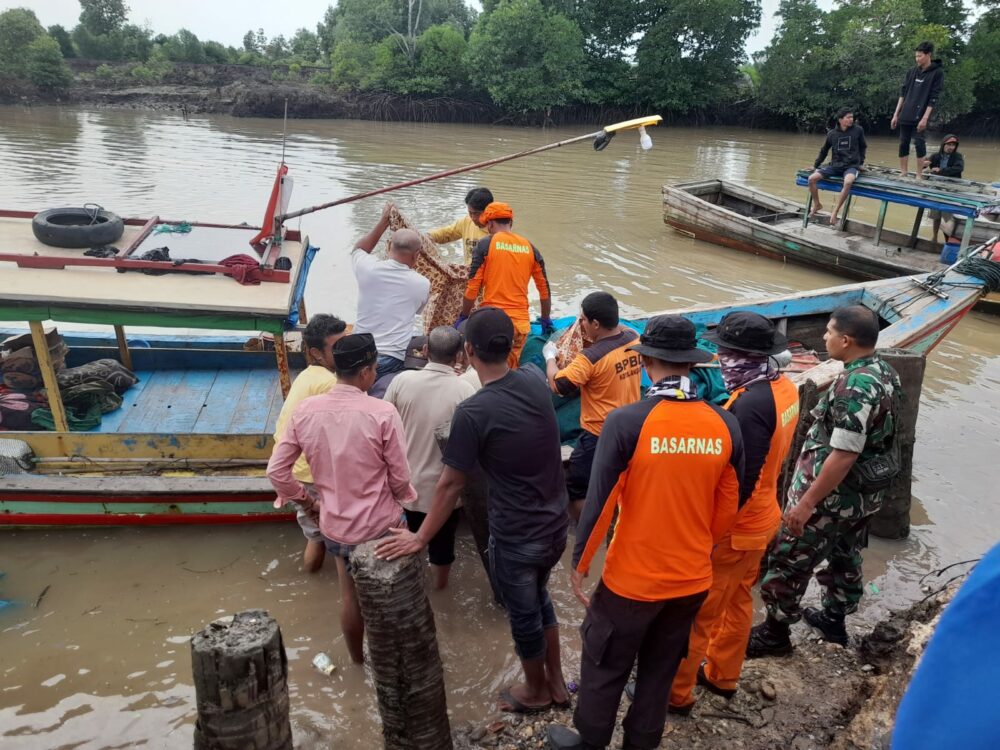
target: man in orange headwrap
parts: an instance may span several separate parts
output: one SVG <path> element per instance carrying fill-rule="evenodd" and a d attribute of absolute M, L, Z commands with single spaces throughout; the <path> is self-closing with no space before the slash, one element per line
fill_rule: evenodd
<path fill-rule="evenodd" d="M 552 332 L 550 292 L 542 256 L 529 240 L 512 232 L 513 211 L 507 203 L 493 202 L 488 205 L 479 219 L 489 235 L 480 240 L 473 253 L 468 282 L 461 313 L 456 325 L 460 324 L 469 316 L 481 290 L 483 294 L 482 305 L 500 308 L 505 311 L 514 323 L 515 339 L 507 362 L 511 368 L 516 368 L 530 329 L 530 310 L 528 298 L 528 281 L 533 279 L 540 297 L 541 309 L 540 323 L 544 334 Z"/>

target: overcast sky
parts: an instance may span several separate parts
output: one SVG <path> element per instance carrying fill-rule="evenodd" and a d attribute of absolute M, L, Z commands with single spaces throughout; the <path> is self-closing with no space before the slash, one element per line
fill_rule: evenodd
<path fill-rule="evenodd" d="M 331 0 L 285 0 L 264 2 L 257 0 L 126 0 L 131 10 L 130 21 L 141 25 L 147 23 L 157 33 L 173 34 L 181 28 L 187 28 L 203 40 L 212 40 L 239 47 L 247 29 L 264 28 L 268 36 L 280 34 L 290 36 L 297 28 L 304 27 L 314 30 Z M 69 29 L 77 24 L 80 10 L 77 0 L 0 0 L 0 9 L 27 7 L 35 11 L 43 25 L 61 24 Z M 776 26 L 774 15 L 780 0 L 762 0 L 762 27 L 748 40 L 747 51 L 753 52 L 763 49 L 771 39 Z M 834 0 L 819 0 L 820 7 L 831 8 Z M 470 2 L 474 7 L 479 7 L 479 2 Z"/>

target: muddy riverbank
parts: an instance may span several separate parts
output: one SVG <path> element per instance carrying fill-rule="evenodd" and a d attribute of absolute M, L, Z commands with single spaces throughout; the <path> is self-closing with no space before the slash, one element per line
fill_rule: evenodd
<path fill-rule="evenodd" d="M 952 598 L 959 584 L 954 585 L 885 619 L 872 629 L 854 632 L 850 646 L 845 648 L 819 640 L 811 629 L 801 625 L 792 631 L 797 650 L 789 657 L 751 660 L 745 664 L 738 693 L 729 701 L 696 687 L 697 704 L 689 717 L 668 716 L 666 732 L 659 748 L 671 750 L 888 750 L 895 711 L 943 608 Z M 546 730 L 552 722 L 572 726 L 571 710 L 555 710 L 529 717 L 498 713 L 456 729 L 456 748 L 463 750 L 486 747 L 504 750 L 539 750 L 547 747 Z M 621 721 L 628 707 L 628 699 L 623 697 L 612 747 L 622 746 Z"/>

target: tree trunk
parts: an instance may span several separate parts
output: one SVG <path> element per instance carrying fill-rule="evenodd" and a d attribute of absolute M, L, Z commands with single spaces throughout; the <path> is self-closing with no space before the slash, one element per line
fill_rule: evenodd
<path fill-rule="evenodd" d="M 291 750 L 292 744 L 287 686 L 287 662 L 280 630 L 276 621 L 264 610 L 248 610 L 235 615 L 229 624 L 212 623 L 194 636 L 191 642 L 192 663 L 198 716 L 194 732 L 194 750 Z"/>
<path fill-rule="evenodd" d="M 386 750 L 451 750 L 453 746 L 448 718 L 442 665 L 437 644 L 434 617 L 424 589 L 424 554 L 409 555 L 391 562 L 379 560 L 374 555 L 375 541 L 359 545 L 350 556 L 350 568 L 356 587 L 367 636 L 369 659 L 375 682 Z"/>
<path fill-rule="evenodd" d="M 883 359 L 895 369 L 899 376 L 903 392 L 896 426 L 901 464 L 900 473 L 886 491 L 882 508 L 871 518 L 870 533 L 888 539 L 904 539 L 910 534 L 910 519 L 913 451 L 915 442 L 915 432 L 926 362 L 925 354 L 901 349 L 887 349 L 879 352 Z"/>

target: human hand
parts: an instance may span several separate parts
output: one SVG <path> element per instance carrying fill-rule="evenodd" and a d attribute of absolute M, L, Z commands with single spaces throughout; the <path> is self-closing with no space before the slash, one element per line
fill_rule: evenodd
<path fill-rule="evenodd" d="M 554 332 L 555 328 L 551 318 L 549 317 L 540 317 L 538 320 L 541 326 L 542 334 L 545 335 L 549 335 Z"/>
<path fill-rule="evenodd" d="M 557 358 L 558 349 L 555 343 L 550 341 L 545 344 L 542 349 L 542 353 L 543 357 L 546 361 L 553 360 Z"/>
<path fill-rule="evenodd" d="M 384 205 L 381 213 L 380 220 L 384 222 L 388 222 L 389 218 L 391 212 L 394 207 L 394 203 L 391 201 L 387 201 Z"/>
<path fill-rule="evenodd" d="M 590 601 L 589 597 L 583 592 L 583 581 L 589 574 L 589 570 L 584 572 L 579 572 L 574 568 L 571 572 L 571 586 L 574 594 L 584 607 L 589 607 Z"/>
<path fill-rule="evenodd" d="M 935 167 L 930 170 L 933 173 L 940 173 L 940 168 Z"/>
<path fill-rule="evenodd" d="M 921 132 L 925 131 L 928 125 L 928 121 L 925 117 L 918 122 L 917 128 L 917 132 Z"/>
<path fill-rule="evenodd" d="M 417 535 L 404 528 L 389 528 L 390 536 L 383 539 L 376 544 L 375 551 L 376 559 L 391 561 L 403 556 L 419 552 L 426 546 Z"/>
<path fill-rule="evenodd" d="M 783 522 L 787 531 L 797 537 L 801 536 L 804 531 L 804 527 L 806 523 L 812 515 L 812 509 L 801 503 L 786 509 L 783 516 Z"/>
<path fill-rule="evenodd" d="M 891 130 L 895 130 L 897 128 L 898 124 L 898 116 L 894 115 L 891 120 Z"/>

